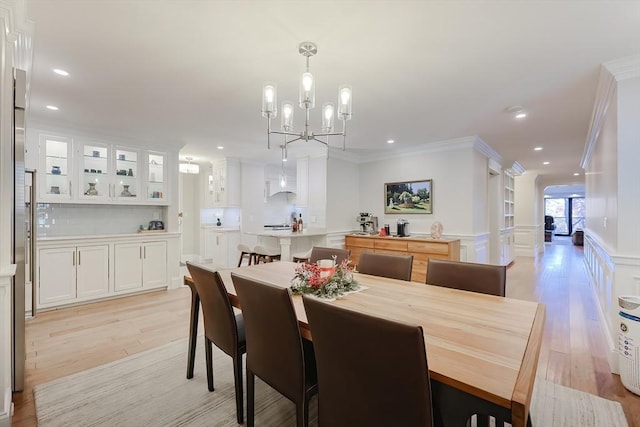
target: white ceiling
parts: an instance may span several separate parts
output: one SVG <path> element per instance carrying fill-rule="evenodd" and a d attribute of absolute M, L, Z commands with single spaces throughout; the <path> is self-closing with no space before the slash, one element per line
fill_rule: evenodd
<path fill-rule="evenodd" d="M 377 156 L 431 142 L 478 135 L 501 155 L 506 168 L 517 160 L 525 169 L 540 173 L 545 183 L 571 183 L 583 180 L 572 175 L 579 171 L 593 107 L 601 63 L 640 53 L 640 1 L 349 1 L 27 0 L 27 13 L 35 23 L 34 56 L 30 105 L 31 120 L 63 127 L 73 127 L 150 144 L 183 146 L 180 157 L 193 156 L 197 161 L 223 155 L 263 159 L 279 157 L 279 149 L 266 150 L 266 121 L 260 115 L 261 87 L 266 80 L 279 83 L 279 100 L 296 100 L 304 59 L 296 50 L 301 41 L 310 40 L 318 44 L 318 55 L 311 59 L 311 69 L 317 80 L 316 104 L 336 100 L 338 85 L 349 82 L 353 88 L 353 119 L 348 124 L 347 155 Z M 530 116 L 519 122 L 504 110 L 513 105 L 523 105 Z M 71 73 L 64 79 L 50 71 L 58 66 Z M 312 127 L 319 128 L 320 108 L 312 112 Z M 57 113 L 44 108 L 49 103 L 61 107 Z M 397 141 L 393 146 L 385 143 L 390 137 Z M 533 152 L 534 146 L 544 146 L 541 152 Z"/>

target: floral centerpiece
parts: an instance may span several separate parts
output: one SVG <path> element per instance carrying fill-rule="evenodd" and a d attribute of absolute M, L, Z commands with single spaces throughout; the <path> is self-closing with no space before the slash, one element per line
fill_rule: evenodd
<path fill-rule="evenodd" d="M 311 294 L 318 297 L 325 298 L 337 298 L 349 292 L 355 291 L 360 289 L 359 284 L 353 279 L 353 266 L 350 260 L 346 259 L 339 264 L 332 267 L 328 275 L 326 270 L 315 264 L 311 264 L 301 263 L 296 267 L 295 274 L 291 282 L 291 289 L 294 294 Z"/>

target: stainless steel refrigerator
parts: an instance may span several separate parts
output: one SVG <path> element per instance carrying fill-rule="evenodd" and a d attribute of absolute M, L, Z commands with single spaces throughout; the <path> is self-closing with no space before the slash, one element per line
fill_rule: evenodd
<path fill-rule="evenodd" d="M 17 266 L 12 289 L 13 306 L 12 349 L 12 390 L 17 391 L 22 391 L 24 387 L 25 347 L 25 290 L 27 286 L 32 286 L 31 293 L 35 296 L 34 257 L 34 238 L 32 232 L 35 204 L 35 171 L 25 170 L 25 118 L 26 96 L 26 73 L 22 70 L 14 69 L 14 92 L 12 158 L 13 156 L 14 182 L 13 214 L 12 219 L 13 226 L 12 239 L 12 262 Z M 32 300 L 32 315 L 35 314 L 35 305 Z"/>

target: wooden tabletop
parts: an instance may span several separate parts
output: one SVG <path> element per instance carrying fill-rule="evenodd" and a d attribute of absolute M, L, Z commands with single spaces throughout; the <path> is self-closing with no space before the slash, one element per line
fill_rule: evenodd
<path fill-rule="evenodd" d="M 462 291 L 452 289 L 355 273 L 354 278 L 362 285 L 369 288 L 334 301 L 339 306 L 423 327 L 430 375 L 433 379 L 471 394 L 494 404 L 511 409 L 513 427 L 526 425 L 542 338 L 545 310 L 542 304 L 526 301 Z M 290 262 L 276 262 L 220 271 L 233 305 L 240 307 L 230 276 L 232 272 L 243 277 L 287 288 L 294 274 L 295 264 Z M 295 295 L 293 300 L 303 336 L 311 338 L 301 297 Z"/>

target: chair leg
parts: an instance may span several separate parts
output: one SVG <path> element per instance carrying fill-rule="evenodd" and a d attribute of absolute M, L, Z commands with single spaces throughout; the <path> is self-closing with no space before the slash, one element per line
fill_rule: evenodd
<path fill-rule="evenodd" d="M 252 372 L 247 365 L 246 371 L 247 389 L 247 427 L 254 427 L 254 409 L 255 403 L 254 399 L 255 395 L 255 380 L 253 372 Z"/>
<path fill-rule="evenodd" d="M 244 252 L 241 252 L 239 260 L 238 265 L 237 267 L 241 267 L 241 266 L 243 259 L 243 258 L 245 254 Z M 249 262 L 250 264 L 250 261 Z"/>
<path fill-rule="evenodd" d="M 190 320 L 189 345 L 188 351 L 187 379 L 192 379 L 194 375 L 194 368 L 196 351 L 199 308 L 200 301 L 199 296 L 193 289 L 192 291 L 191 313 Z"/>
<path fill-rule="evenodd" d="M 307 414 L 308 404 L 308 400 L 304 398 L 304 402 L 298 405 L 296 405 L 296 426 L 299 427 L 308 427 L 308 418 Z"/>
<path fill-rule="evenodd" d="M 242 367 L 242 354 L 238 352 L 234 358 L 233 356 L 233 361 L 235 377 L 235 388 L 236 400 L 237 420 L 238 424 L 242 424 L 244 419 L 243 400 Z"/>
<path fill-rule="evenodd" d="M 210 392 L 214 391 L 213 371 L 212 354 L 212 343 L 209 339 L 205 337 L 205 350 L 206 358 L 207 376 L 208 388 Z"/>

